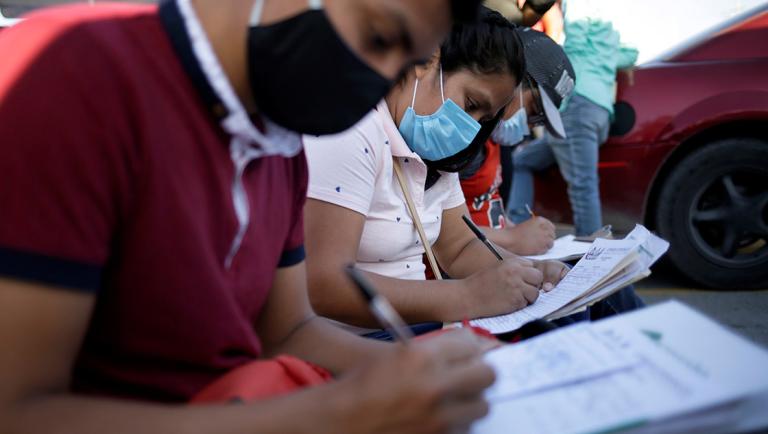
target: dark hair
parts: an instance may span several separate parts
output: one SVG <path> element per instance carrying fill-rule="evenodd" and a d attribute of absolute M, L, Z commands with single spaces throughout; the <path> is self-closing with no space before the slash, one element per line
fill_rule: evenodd
<path fill-rule="evenodd" d="M 441 45 L 440 50 L 440 61 L 443 71 L 448 73 L 462 69 L 468 69 L 475 73 L 488 74 L 509 72 L 521 82 L 525 73 L 525 63 L 522 44 L 517 33 L 513 30 L 517 27 L 511 23 L 500 14 L 485 7 L 481 7 L 478 20 L 474 22 L 454 24 L 453 29 Z"/>
<path fill-rule="evenodd" d="M 477 17 L 482 0 L 451 0 L 450 4 L 453 21 L 457 23 L 466 23 L 474 21 Z"/>

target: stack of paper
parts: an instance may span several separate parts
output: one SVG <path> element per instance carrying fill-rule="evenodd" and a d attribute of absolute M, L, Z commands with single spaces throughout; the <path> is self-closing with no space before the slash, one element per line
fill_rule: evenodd
<path fill-rule="evenodd" d="M 645 227 L 638 225 L 624 240 L 596 239 L 585 255 L 551 292 L 542 292 L 536 302 L 523 309 L 506 315 L 472 320 L 472 325 L 482 327 L 493 333 L 498 334 L 514 330 L 535 319 L 556 319 L 579 311 L 627 286 L 650 275 L 650 266 L 654 263 L 667 251 L 669 244 L 649 232 Z"/>
<path fill-rule="evenodd" d="M 571 234 L 562 237 L 555 240 L 552 248 L 542 255 L 528 256 L 524 256 L 529 259 L 541 261 L 548 260 L 569 261 L 580 258 L 588 251 L 591 245 L 591 242 L 583 242 L 575 240 L 575 236 Z"/>
<path fill-rule="evenodd" d="M 693 310 L 677 302 L 669 303 L 593 323 L 584 323 L 558 330 L 545 335 L 491 352 L 486 357 L 497 373 L 497 382 L 486 394 L 492 408 L 490 414 L 473 426 L 472 434 L 505 434 L 515 432 L 531 434 L 577 434 L 615 432 L 644 433 L 730 433 L 751 431 L 768 426 L 768 352 L 732 333 Z"/>

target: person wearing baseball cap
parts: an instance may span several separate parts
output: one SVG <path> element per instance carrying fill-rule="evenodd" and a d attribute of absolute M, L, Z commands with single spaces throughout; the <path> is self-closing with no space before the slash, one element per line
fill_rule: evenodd
<path fill-rule="evenodd" d="M 485 229 L 488 236 L 493 242 L 516 254 L 523 255 L 534 255 L 544 253 L 551 247 L 555 237 L 555 226 L 544 217 L 537 217 L 516 225 L 505 218 L 500 187 L 502 182 L 502 167 L 506 161 L 511 162 L 511 149 L 525 140 L 531 133 L 532 128 L 542 126 L 555 137 L 564 138 L 565 134 L 559 108 L 570 95 L 574 87 L 574 70 L 562 48 L 545 34 L 522 26 L 516 30 L 524 48 L 527 73 L 518 90 L 518 95 L 507 107 L 504 118 L 493 132 L 484 149 L 460 174 L 462 186 L 470 213 L 474 222 Z"/>
<path fill-rule="evenodd" d="M 572 64 L 578 78 L 575 83 L 568 77 L 551 71 L 550 81 L 539 80 L 540 90 L 544 90 L 543 107 L 551 133 L 542 140 L 533 142 L 514 153 L 512 187 L 508 202 L 508 216 L 514 223 L 521 223 L 530 217 L 524 205 L 533 203 L 533 171 L 541 170 L 556 163 L 568 186 L 568 193 L 573 213 L 576 236 L 590 235 L 603 226 L 601 212 L 597 164 L 599 146 L 607 140 L 615 96 L 615 78 L 617 70 L 630 67 L 637 59 L 637 50 L 621 45 L 620 36 L 608 20 L 600 18 L 601 12 L 590 0 L 565 1 L 565 25 L 566 41 L 563 49 Z M 562 115 L 555 115 L 554 105 L 566 90 L 573 92 L 562 111 Z M 529 66 L 531 77 L 550 72 L 553 65 L 541 65 L 543 70 Z M 542 50 L 545 44 L 528 42 L 527 51 Z"/>

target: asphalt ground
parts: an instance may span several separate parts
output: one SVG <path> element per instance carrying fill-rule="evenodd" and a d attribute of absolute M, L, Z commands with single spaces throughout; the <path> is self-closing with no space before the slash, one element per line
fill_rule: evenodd
<path fill-rule="evenodd" d="M 768 289 L 747 291 L 738 289 L 716 291 L 704 289 L 682 276 L 670 266 L 662 262 L 652 268 L 653 274 L 648 278 L 636 284 L 637 293 L 647 304 L 651 305 L 672 299 L 676 299 L 704 313 L 737 333 L 742 335 L 768 349 Z"/>

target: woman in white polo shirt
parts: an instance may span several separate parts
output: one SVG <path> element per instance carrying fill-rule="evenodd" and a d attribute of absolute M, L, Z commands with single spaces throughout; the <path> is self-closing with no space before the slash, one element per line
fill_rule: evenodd
<path fill-rule="evenodd" d="M 540 287 L 554 285 L 564 273 L 565 266 L 559 263 L 537 264 L 522 260 L 498 261 L 464 224 L 465 202 L 457 175 L 435 169 L 447 169 L 473 150 L 467 149 L 484 122 L 492 122 L 514 96 L 523 68 L 522 51 L 512 26 L 497 13 L 485 9 L 478 23 L 456 26 L 437 54 L 426 65 L 413 67 L 377 108 L 350 130 L 337 135 L 304 138 L 310 169 L 309 199 L 305 210 L 309 284 L 313 303 L 319 314 L 359 327 L 378 327 L 359 295 L 339 271 L 345 263 L 353 263 L 367 272 L 375 284 L 409 323 L 432 321 L 451 321 L 510 312 L 524 307 L 536 299 Z M 424 251 L 393 169 L 393 157 L 399 161 L 427 237 L 433 248 L 441 268 L 456 280 L 425 281 Z"/>

